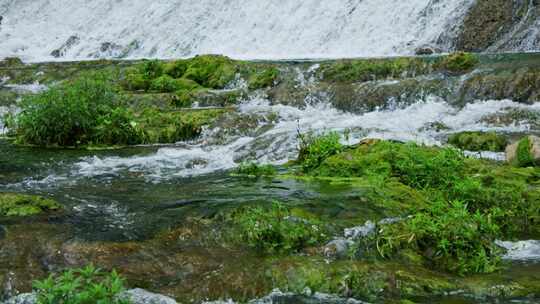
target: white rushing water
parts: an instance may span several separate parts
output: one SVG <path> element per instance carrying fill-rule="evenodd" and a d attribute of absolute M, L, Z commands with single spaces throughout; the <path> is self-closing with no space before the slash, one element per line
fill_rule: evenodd
<path fill-rule="evenodd" d="M 303 1 L 289 0 L 278 1 L 224 0 L 92 0 L 0 0 L 0 15 L 3 19 L 0 29 L 0 56 L 18 56 L 30 61 L 51 60 L 51 51 L 56 50 L 65 59 L 105 57 L 157 57 L 164 58 L 190 56 L 203 53 L 219 53 L 238 58 L 308 58 L 400 55 L 413 53 L 415 48 L 427 44 L 436 45 L 445 50 L 445 44 L 455 36 L 455 32 L 466 12 L 474 0 L 384 0 L 307 0 Z"/>
<path fill-rule="evenodd" d="M 540 241 L 536 240 L 528 240 L 524 241 L 513 242 L 507 241 L 496 241 L 497 245 L 502 247 L 507 250 L 507 251 L 503 258 L 508 260 L 525 261 L 540 260 Z"/>
<path fill-rule="evenodd" d="M 323 102 L 308 106 L 304 109 L 283 105 L 270 105 L 268 101 L 259 97 L 244 102 L 239 109 L 241 114 L 247 117 L 271 115 L 277 116 L 277 122 L 271 124 L 262 118 L 259 128 L 242 134 L 218 136 L 227 130 L 218 128 L 206 131 L 202 139 L 194 143 L 163 147 L 149 155 L 125 157 L 114 156 L 108 157 L 87 157 L 74 164 L 68 177 L 48 177 L 44 182 L 49 183 L 58 179 L 69 180 L 73 177 L 107 177 L 125 173 L 136 173 L 154 182 L 165 179 L 205 174 L 238 166 L 243 161 L 255 161 L 261 163 L 281 164 L 296 157 L 298 144 L 297 133 L 299 128 L 302 132 L 311 131 L 319 132 L 337 131 L 343 134 L 343 143 L 354 144 L 365 138 L 378 138 L 420 142 L 431 145 L 442 145 L 441 137 L 448 133 L 470 130 L 494 130 L 508 132 L 526 132 L 531 127 L 524 123 L 518 123 L 501 127 L 492 125 L 482 120 L 487 116 L 515 109 L 523 109 L 540 112 L 540 104 L 525 105 L 509 101 L 483 101 L 470 104 L 460 109 L 455 108 L 438 98 L 433 97 L 427 101 L 414 104 L 405 108 L 371 112 L 360 115 L 342 112 Z M 449 130 L 439 132 L 425 127 L 436 122 L 445 124 Z M 225 139 L 215 143 L 215 137 Z M 491 158 L 501 158 L 497 153 Z"/>

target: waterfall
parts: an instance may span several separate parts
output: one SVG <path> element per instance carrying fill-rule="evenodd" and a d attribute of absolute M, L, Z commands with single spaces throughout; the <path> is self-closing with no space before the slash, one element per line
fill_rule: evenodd
<path fill-rule="evenodd" d="M 16 56 L 32 61 L 52 60 L 54 55 L 64 60 L 95 58 L 138 58 L 142 57 L 175 58 L 205 53 L 218 53 L 237 58 L 264 59 L 350 57 L 406 55 L 413 54 L 416 47 L 428 44 L 446 50 L 448 43 L 457 33 L 456 28 L 475 0 L 384 0 L 305 0 L 261 1 L 243 0 L 118 0 L 114 1 L 106 0 L 0 0 L 0 11 L 3 21 L 0 27 L 0 56 Z"/>

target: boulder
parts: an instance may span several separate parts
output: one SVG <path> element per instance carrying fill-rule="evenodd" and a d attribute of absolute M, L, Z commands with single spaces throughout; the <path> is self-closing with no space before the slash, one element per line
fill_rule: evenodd
<path fill-rule="evenodd" d="M 521 139 L 517 142 L 508 146 L 506 149 L 506 158 L 507 162 L 514 166 L 521 167 L 536 166 L 540 165 L 540 137 L 535 136 L 531 135 Z"/>

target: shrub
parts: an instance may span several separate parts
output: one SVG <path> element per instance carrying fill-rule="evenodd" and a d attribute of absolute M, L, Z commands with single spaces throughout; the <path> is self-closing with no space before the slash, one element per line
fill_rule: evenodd
<path fill-rule="evenodd" d="M 298 134 L 300 143 L 298 160 L 301 164 L 304 172 L 308 172 L 318 167 L 325 159 L 342 151 L 343 146 L 340 142 L 340 137 L 338 133 L 334 132 L 329 133 L 318 136 L 316 136 L 310 133 L 306 134 Z"/>
<path fill-rule="evenodd" d="M 164 67 L 163 63 L 158 60 L 145 60 L 139 67 L 139 74 L 140 74 L 145 78 L 143 79 L 151 80 L 155 79 L 163 75 L 164 71 Z"/>
<path fill-rule="evenodd" d="M 91 265 L 81 269 L 68 270 L 59 275 L 50 275 L 48 278 L 41 281 L 35 281 L 33 285 L 37 295 L 37 302 L 40 304 L 91 304 L 95 303 L 106 304 L 127 304 L 131 302 L 118 296 L 124 291 L 124 281 L 114 270 L 110 273 L 104 272 Z"/>
<path fill-rule="evenodd" d="M 449 203 L 440 201 L 432 203 L 427 210 L 416 214 L 409 220 L 393 225 L 389 225 L 383 228 L 377 239 L 377 249 L 382 256 L 387 256 L 392 253 L 405 248 L 413 248 L 418 251 L 424 253 L 425 257 L 432 261 L 434 266 L 463 275 L 469 273 L 489 273 L 497 270 L 501 264 L 500 255 L 501 251 L 494 242 L 500 234 L 500 229 L 493 219 L 499 215 L 500 210 L 494 209 L 484 213 L 478 211 L 473 213 L 468 210 L 467 205 L 457 201 Z"/>
<path fill-rule="evenodd" d="M 244 163 L 239 166 L 235 171 L 236 174 L 248 176 L 253 177 L 267 176 L 271 176 L 276 174 L 276 169 L 271 165 L 259 165 L 253 162 L 249 162 L 251 163 Z"/>
<path fill-rule="evenodd" d="M 249 246 L 262 251 L 271 252 L 293 252 L 298 251 L 308 246 L 312 246 L 318 244 L 326 238 L 321 227 L 317 221 L 292 216 L 290 211 L 282 204 L 278 202 L 273 202 L 271 208 L 255 207 L 248 208 L 239 214 L 237 218 L 242 238 Z"/>
<path fill-rule="evenodd" d="M 504 151 L 508 143 L 506 137 L 495 132 L 462 132 L 455 134 L 451 135 L 448 140 L 448 143 L 453 145 L 461 149 L 472 151 L 490 151 L 499 152 Z"/>
<path fill-rule="evenodd" d="M 479 59 L 473 54 L 464 52 L 457 52 L 447 56 L 443 58 L 440 64 L 441 67 L 446 70 L 453 73 L 462 73 L 467 72 L 471 70 L 479 63 Z"/>
<path fill-rule="evenodd" d="M 15 116 L 15 133 L 19 142 L 44 146 L 52 145 L 67 146 L 75 146 L 85 144 L 120 144 L 138 141 L 130 135 L 137 134 L 133 129 L 133 125 L 129 123 L 116 123 L 117 132 L 126 135 L 119 138 L 108 138 L 113 141 L 100 141 L 99 130 L 110 126 L 109 122 L 130 121 L 134 118 L 128 110 L 117 110 L 123 108 L 122 99 L 106 74 L 89 74 L 36 95 L 26 95 L 21 102 L 21 112 Z"/>

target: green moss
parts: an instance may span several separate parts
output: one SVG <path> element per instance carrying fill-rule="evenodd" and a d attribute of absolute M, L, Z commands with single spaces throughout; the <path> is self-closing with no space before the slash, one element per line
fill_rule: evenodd
<path fill-rule="evenodd" d="M 203 127 L 213 122 L 218 117 L 226 111 L 215 109 L 209 109 L 193 111 L 184 111 L 166 112 L 153 108 L 149 108 L 138 114 L 136 120 L 138 126 L 144 133 L 143 143 L 174 143 L 179 141 L 195 139 L 201 134 Z"/>
<path fill-rule="evenodd" d="M 234 174 L 244 176 L 253 177 L 268 176 L 272 176 L 276 174 L 276 170 L 274 166 L 270 165 L 260 165 L 252 162 L 250 163 L 244 163 L 239 166 L 234 172 Z"/>
<path fill-rule="evenodd" d="M 504 151 L 508 143 L 508 142 L 505 136 L 497 134 L 496 132 L 463 132 L 454 134 L 449 137 L 448 142 L 453 145 L 459 148 L 464 150 L 475 151 L 489 151 L 500 152 Z"/>
<path fill-rule="evenodd" d="M 170 62 L 166 63 L 164 69 L 164 73 L 176 79 L 180 78 L 184 75 L 187 70 L 189 66 L 189 60 L 177 60 Z"/>
<path fill-rule="evenodd" d="M 0 193 L 0 216 L 27 216 L 36 215 L 45 212 L 60 210 L 62 208 L 60 204 L 53 200 L 38 196 L 10 193 Z"/>
<path fill-rule="evenodd" d="M 234 61 L 225 56 L 211 55 L 202 55 L 190 59 L 188 68 L 187 68 L 183 77 L 194 81 L 207 88 L 217 89 L 221 89 L 234 79 L 237 70 Z"/>
<path fill-rule="evenodd" d="M 441 62 L 437 65 L 441 68 L 449 72 L 454 73 L 463 73 L 471 71 L 479 62 L 479 60 L 476 55 L 470 53 L 462 52 L 457 52 L 442 58 Z"/>
<path fill-rule="evenodd" d="M 272 68 L 267 68 L 261 71 L 256 71 L 252 73 L 249 77 L 248 82 L 249 89 L 253 90 L 260 89 L 268 87 L 272 87 L 278 78 L 280 73 L 279 69 L 274 67 L 270 67 Z"/>
<path fill-rule="evenodd" d="M 412 75 L 426 73 L 428 65 L 420 59 L 414 58 L 397 58 L 393 59 L 368 59 L 346 60 L 323 64 L 321 68 L 324 81 L 349 83 L 354 82 L 362 82 L 381 79 L 392 78 L 401 78 L 403 74 Z"/>

